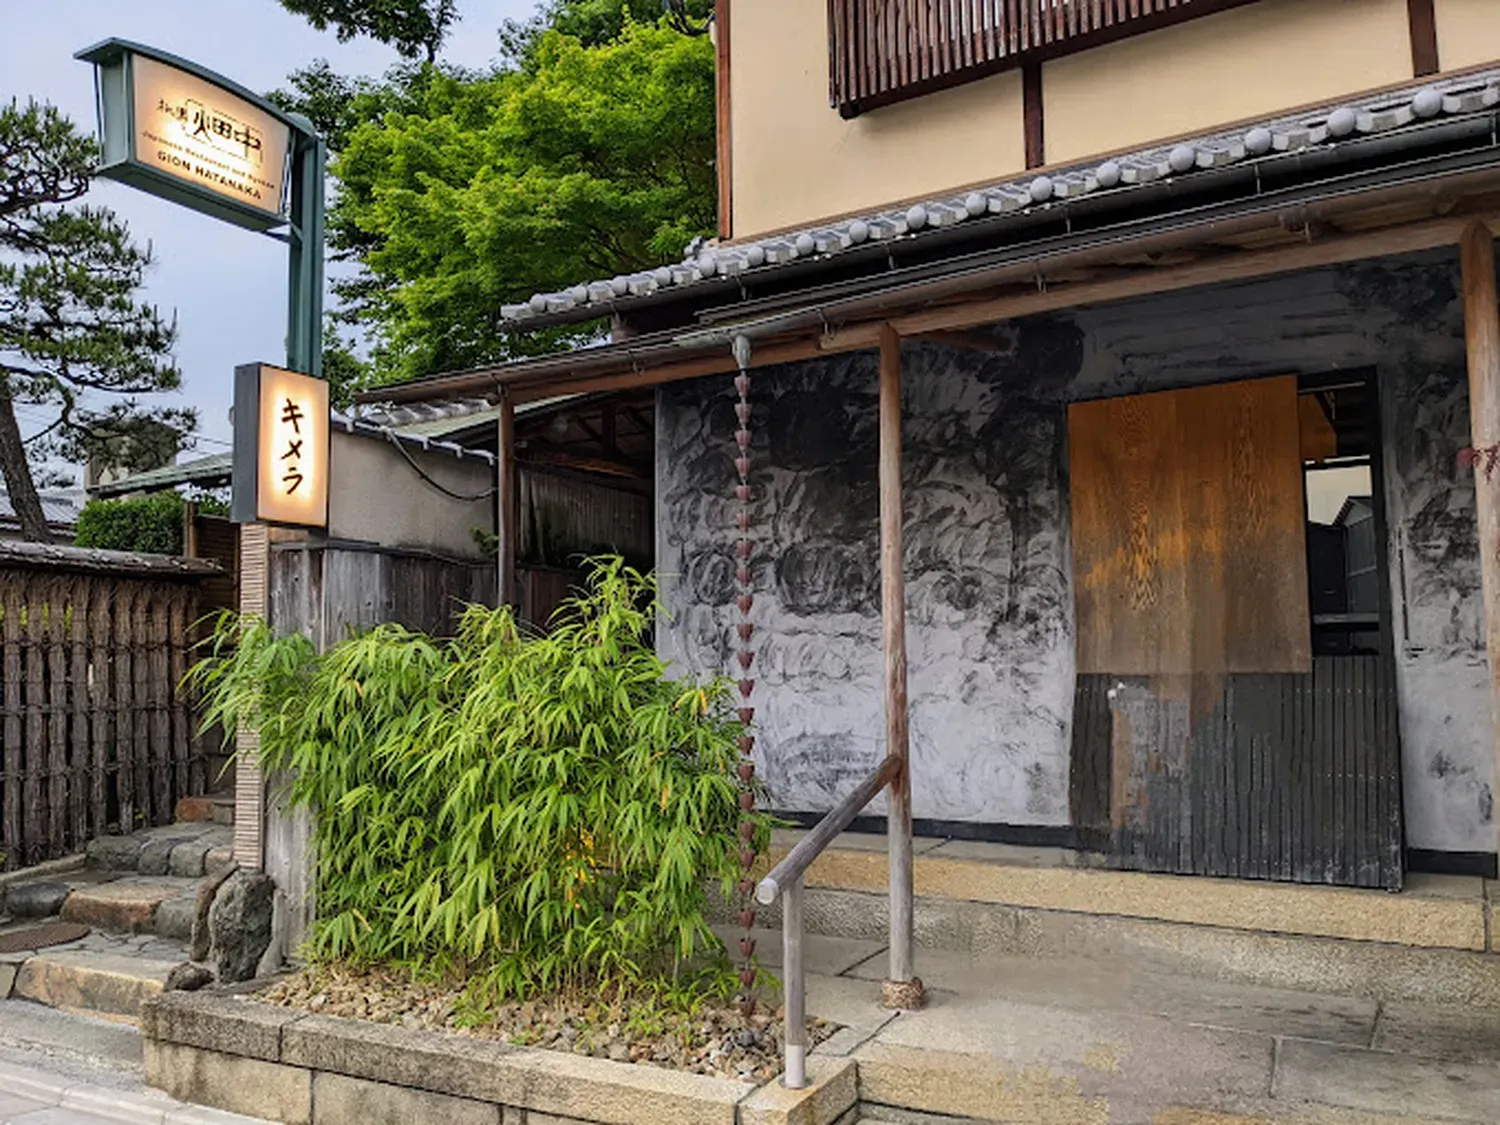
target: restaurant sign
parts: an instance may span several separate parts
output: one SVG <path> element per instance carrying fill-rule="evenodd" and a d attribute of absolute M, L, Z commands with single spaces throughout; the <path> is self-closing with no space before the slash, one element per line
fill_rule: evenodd
<path fill-rule="evenodd" d="M 109 40 L 80 53 L 78 57 L 94 64 L 103 160 L 98 173 L 240 225 L 263 231 L 287 223 L 287 174 L 294 129 L 290 120 L 276 107 L 229 80 L 175 56 L 123 40 Z"/>
<path fill-rule="evenodd" d="M 330 466 L 330 421 L 329 388 L 325 380 L 262 364 L 248 364 L 235 368 L 232 520 L 236 522 L 259 522 L 311 528 L 325 528 L 328 521 Z"/>

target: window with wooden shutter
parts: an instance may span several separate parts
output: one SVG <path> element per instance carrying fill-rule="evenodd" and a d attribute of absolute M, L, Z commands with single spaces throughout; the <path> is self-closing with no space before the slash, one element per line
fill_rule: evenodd
<path fill-rule="evenodd" d="M 877 107 L 1017 67 L 1074 52 L 1248 3 L 1254 0 L 828 0 L 831 104 L 846 118 Z"/>

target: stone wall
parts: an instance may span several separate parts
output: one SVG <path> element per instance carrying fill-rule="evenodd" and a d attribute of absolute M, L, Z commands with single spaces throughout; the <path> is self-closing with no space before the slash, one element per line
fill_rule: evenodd
<path fill-rule="evenodd" d="M 904 349 L 903 434 L 914 804 L 916 817 L 1017 825 L 1066 825 L 1074 661 L 1066 442 L 1067 402 L 1246 377 L 1374 367 L 1378 375 L 1409 846 L 1445 850 L 1493 850 L 1488 713 L 1472 485 L 1457 459 L 1469 437 L 1457 254 L 1436 252 L 1033 318 L 993 328 L 994 353 L 909 343 Z M 752 392 L 757 526 L 756 584 L 758 758 L 776 808 L 823 811 L 883 754 L 876 472 L 876 369 L 874 355 L 859 354 L 757 372 Z M 662 653 L 697 674 L 727 668 L 733 619 L 733 409 L 726 377 L 665 386 L 658 397 L 658 566 L 672 620 L 661 632 Z"/>
<path fill-rule="evenodd" d="M 141 1012 L 146 1082 L 181 1101 L 292 1125 L 366 1125 L 389 1122 L 458 1125 L 639 1125 L 648 1121 L 681 1125 L 832 1125 L 851 1111 L 857 1099 L 857 1074 L 854 1060 L 829 1054 L 809 1058 L 809 1087 L 797 1090 L 749 1083 L 504 1043 L 485 1038 L 303 1013 L 254 1001 L 249 995 L 170 992 L 147 1001 Z"/>

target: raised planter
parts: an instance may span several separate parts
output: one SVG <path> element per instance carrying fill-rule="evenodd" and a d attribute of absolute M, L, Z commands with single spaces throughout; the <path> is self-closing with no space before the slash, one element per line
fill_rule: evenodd
<path fill-rule="evenodd" d="M 468 1036 L 315 1015 L 259 1003 L 249 994 L 169 992 L 148 1001 L 141 1009 L 147 1081 L 179 1100 L 296 1125 L 367 1125 L 380 1121 L 437 1121 L 453 1125 L 830 1125 L 851 1113 L 857 1098 L 857 1071 L 853 1059 L 816 1056 L 808 1061 L 812 1086 L 795 1091 L 551 1051 L 499 1043 Z"/>

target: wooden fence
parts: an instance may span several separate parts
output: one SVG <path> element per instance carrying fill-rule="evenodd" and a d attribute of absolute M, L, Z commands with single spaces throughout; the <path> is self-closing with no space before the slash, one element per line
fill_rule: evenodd
<path fill-rule="evenodd" d="M 1001 71 L 1052 58 L 1251 2 L 1247 0 L 827 0 L 830 43 L 830 102 L 847 118 L 866 110 Z"/>
<path fill-rule="evenodd" d="M 199 582 L 221 572 L 209 562 L 32 544 L 0 543 L 0 850 L 6 870 L 77 852 L 93 836 L 171 822 L 178 797 L 204 791 L 204 757 L 191 708 L 175 689 L 188 669 Z"/>

